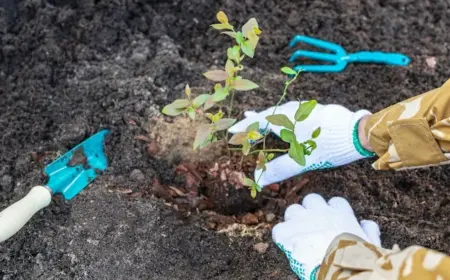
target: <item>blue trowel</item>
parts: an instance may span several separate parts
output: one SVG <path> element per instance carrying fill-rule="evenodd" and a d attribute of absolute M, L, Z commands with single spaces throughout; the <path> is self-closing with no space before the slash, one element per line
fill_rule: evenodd
<path fill-rule="evenodd" d="M 44 171 L 48 178 L 46 185 L 33 187 L 27 195 L 4 210 L 0 214 L 0 242 L 3 242 L 18 232 L 33 216 L 37 212 L 50 204 L 52 195 L 61 193 L 66 200 L 70 200 L 83 190 L 87 186 L 102 172 L 106 170 L 108 163 L 104 148 L 105 139 L 109 132 L 108 130 L 102 130 L 87 139 L 45 167 Z"/>

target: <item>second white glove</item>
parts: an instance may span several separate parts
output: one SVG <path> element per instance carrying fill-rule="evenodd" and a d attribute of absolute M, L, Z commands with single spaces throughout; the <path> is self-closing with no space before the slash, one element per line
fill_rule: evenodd
<path fill-rule="evenodd" d="M 304 198 L 302 204 L 295 204 L 288 207 L 285 213 L 285 222 L 278 224 L 273 228 L 272 235 L 274 241 L 278 246 L 286 255 L 290 263 L 292 270 L 303 280 L 315 279 L 315 276 L 330 244 L 336 237 L 343 233 L 353 234 L 378 247 L 381 246 L 379 226 L 373 221 L 365 220 L 358 223 L 351 206 L 344 198 L 338 197 L 331 198 L 327 203 L 323 197 L 317 194 L 310 194 Z"/>

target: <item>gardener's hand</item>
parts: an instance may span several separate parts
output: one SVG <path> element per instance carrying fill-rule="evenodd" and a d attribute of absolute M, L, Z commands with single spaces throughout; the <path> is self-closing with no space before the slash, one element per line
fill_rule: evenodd
<path fill-rule="evenodd" d="M 285 212 L 285 222 L 276 225 L 273 229 L 272 233 L 274 241 L 281 250 L 285 253 L 289 260 L 292 270 L 302 279 L 315 279 L 314 276 L 326 254 L 327 249 L 333 240 L 339 235 L 345 233 L 353 234 L 378 247 L 381 247 L 380 232 L 378 225 L 373 221 L 363 220 L 359 224 L 348 201 L 340 197 L 335 197 L 326 202 L 323 197 L 317 194 L 310 194 L 304 198 L 302 205 L 298 204 L 291 205 Z"/>
<path fill-rule="evenodd" d="M 371 114 L 369 111 L 363 110 L 352 112 L 340 105 L 324 105 L 318 104 L 306 120 L 297 123 L 295 127 L 295 132 L 297 140 L 301 142 L 310 139 L 312 133 L 316 128 L 321 127 L 321 135 L 315 140 L 317 144 L 317 149 L 313 151 L 311 155 L 306 157 L 306 166 L 301 166 L 298 164 L 286 154 L 279 157 L 273 160 L 266 165 L 267 170 L 260 176 L 262 169 L 255 171 L 255 180 L 259 179 L 258 184 L 263 187 L 273 183 L 278 182 L 308 171 L 335 167 L 347 164 L 360 159 L 373 156 L 373 154 L 361 146 L 368 141 L 359 142 L 359 134 L 358 126 L 360 119 Z M 270 108 L 259 113 L 250 111 L 245 113 L 246 118 L 233 126 L 229 130 L 230 133 L 244 132 L 248 126 L 255 122 L 260 122 L 260 128 L 265 128 L 268 123 L 266 117 L 273 114 L 274 108 Z M 293 122 L 295 113 L 299 106 L 299 102 L 289 102 L 277 108 L 276 114 L 284 114 Z M 268 129 L 279 136 L 282 127 L 269 124 Z"/>

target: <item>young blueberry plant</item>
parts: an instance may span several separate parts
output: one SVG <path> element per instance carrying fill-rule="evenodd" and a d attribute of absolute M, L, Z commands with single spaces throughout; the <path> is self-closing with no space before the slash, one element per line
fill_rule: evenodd
<path fill-rule="evenodd" d="M 271 115 L 266 118 L 268 122 L 267 127 L 259 128 L 259 121 L 248 126 L 245 132 L 237 133 L 229 139 L 227 130 L 237 121 L 231 117 L 235 92 L 249 91 L 258 88 L 257 84 L 238 75 L 244 68 L 243 62 L 245 58 L 253 58 L 259 40 L 259 36 L 262 32 L 259 28 L 256 18 L 252 18 L 238 31 L 231 25 L 225 13 L 221 11 L 216 16 L 219 23 L 211 25 L 214 29 L 218 30 L 234 39 L 235 45 L 227 49 L 227 58 L 224 68 L 220 70 L 211 70 L 203 74 L 208 80 L 215 82 L 212 93 L 204 93 L 193 98 L 188 84 L 185 88 L 185 98 L 176 100 L 163 108 L 162 113 L 169 116 L 185 115 L 194 120 L 199 116 L 205 116 L 210 122 L 198 126 L 193 146 L 194 149 L 201 149 L 218 140 L 221 135 L 227 144 L 228 149 L 241 151 L 243 155 L 257 154 L 256 168 L 266 171 L 266 163 L 273 159 L 276 153 L 286 153 L 300 165 L 304 166 L 306 161 L 304 157 L 310 155 L 317 147 L 315 140 L 320 134 L 320 128 L 316 129 L 309 140 L 303 141 L 296 140 L 295 127 L 297 123 L 305 120 L 316 106 L 317 102 L 313 100 L 301 103 L 295 114 L 294 123 L 285 115 L 276 113 L 277 108 L 285 98 L 289 87 L 298 77 L 299 73 L 288 67 L 284 67 L 280 70 L 291 77 L 286 83 L 282 94 Z M 283 127 L 280 135 L 283 142 L 289 143 L 289 149 L 266 149 L 266 138 L 269 133 L 268 126 L 270 124 Z M 258 183 L 260 178 L 251 179 L 246 177 L 242 183 L 250 189 L 251 196 L 255 198 L 262 188 Z M 219 108 L 215 113 L 206 112 L 214 108 Z M 239 148 L 230 148 L 228 144 L 235 146 L 242 146 Z M 226 108 L 227 116 L 223 113 L 222 108 Z"/>

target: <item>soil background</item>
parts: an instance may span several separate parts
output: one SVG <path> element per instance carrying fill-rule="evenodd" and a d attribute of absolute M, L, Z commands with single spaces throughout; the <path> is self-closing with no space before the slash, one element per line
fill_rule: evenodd
<path fill-rule="evenodd" d="M 250 17 L 258 18 L 263 33 L 255 59 L 247 62 L 246 76 L 262 86 L 257 92 L 237 96 L 237 110 L 258 109 L 273 105 L 281 94 L 284 78 L 279 72 L 291 53 L 287 43 L 296 34 L 304 34 L 339 43 L 349 52 L 364 50 L 379 50 L 405 53 L 413 58 L 411 65 L 403 68 L 378 65 L 349 65 L 344 72 L 335 74 L 304 74 L 289 92 L 288 99 L 315 99 L 324 104 L 339 103 L 353 110 L 364 108 L 373 111 L 439 86 L 450 77 L 449 34 L 449 1 L 365 0 L 360 1 L 210 0 L 173 1 L 103 0 L 30 0 L 24 1 L 0 0 L 0 209 L 25 195 L 32 185 L 44 183 L 43 168 L 47 163 L 91 134 L 103 128 L 112 129 L 107 145 L 110 164 L 108 171 L 69 203 L 58 198 L 15 236 L 0 246 L 0 279 L 293 279 L 286 260 L 270 241 L 270 234 L 263 237 L 271 245 L 265 254 L 253 250 L 253 238 L 233 238 L 203 229 L 201 215 L 182 216 L 155 198 L 129 199 L 115 189 L 130 189 L 134 192 L 151 188 L 155 178 L 164 184 L 174 181 L 173 165 L 184 158 L 172 159 L 156 158 L 149 155 L 145 145 L 135 136 L 152 133 L 151 119 L 158 117 L 161 107 L 180 96 L 186 83 L 199 88 L 211 86 L 199 74 L 210 68 L 222 66 L 224 59 L 224 46 L 231 42 L 210 28 L 218 10 L 223 9 L 233 22 L 243 23 Z M 307 185 L 302 188 L 300 197 L 312 192 L 318 192 L 329 198 L 338 194 L 350 200 L 359 218 L 374 219 L 381 225 L 383 246 L 419 244 L 450 254 L 450 196 L 448 191 L 449 167 L 443 167 L 403 172 L 374 172 L 369 161 L 362 161 L 342 168 L 311 174 Z"/>

